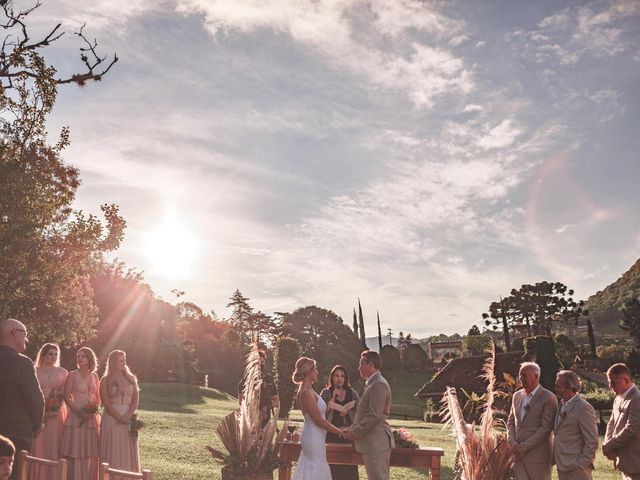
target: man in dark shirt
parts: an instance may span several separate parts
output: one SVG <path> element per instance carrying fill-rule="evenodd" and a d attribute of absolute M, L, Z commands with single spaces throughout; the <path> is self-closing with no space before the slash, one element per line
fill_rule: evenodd
<path fill-rule="evenodd" d="M 44 412 L 44 398 L 37 379 L 33 362 L 21 353 L 26 349 L 27 333 L 25 325 L 14 319 L 0 320 L 0 433 L 10 439 L 14 444 L 17 451 L 31 449 L 33 436 L 43 428 Z M 10 479 L 17 479 L 18 467 L 16 464 Z"/>

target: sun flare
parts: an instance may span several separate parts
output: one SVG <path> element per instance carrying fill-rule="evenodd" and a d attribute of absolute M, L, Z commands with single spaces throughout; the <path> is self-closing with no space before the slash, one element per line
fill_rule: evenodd
<path fill-rule="evenodd" d="M 149 262 L 151 272 L 160 275 L 169 277 L 185 277 L 192 272 L 193 264 L 197 255 L 198 243 L 196 239 L 174 211 L 169 211 L 162 224 L 146 235 L 144 240 L 145 254 Z"/>

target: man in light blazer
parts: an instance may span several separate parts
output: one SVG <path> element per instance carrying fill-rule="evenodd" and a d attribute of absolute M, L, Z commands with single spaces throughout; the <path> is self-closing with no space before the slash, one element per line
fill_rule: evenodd
<path fill-rule="evenodd" d="M 603 454 L 614 462 L 617 469 L 621 471 L 623 480 L 640 480 L 640 392 L 631 379 L 631 371 L 625 364 L 619 363 L 610 367 L 607 373 L 610 388 L 616 395 L 613 404 L 612 414 L 608 424 L 602 448 Z"/>
<path fill-rule="evenodd" d="M 553 450 L 554 460 L 557 468 L 559 480 L 591 480 L 594 460 L 599 441 L 596 414 L 594 408 L 577 393 L 581 390 L 581 381 L 577 374 L 569 370 L 562 370 L 557 374 L 555 386 L 555 390 L 561 400 L 554 426 Z"/>
<path fill-rule="evenodd" d="M 358 370 L 362 378 L 366 381 L 365 388 L 357 408 L 352 427 L 342 429 L 346 437 L 354 442 L 354 447 L 356 451 L 362 454 L 368 480 L 389 480 L 390 460 L 391 449 L 395 446 L 392 430 L 387 422 L 391 406 L 391 391 L 389 385 L 380 372 L 381 364 L 380 355 L 374 351 L 363 351 L 361 356 Z"/>
<path fill-rule="evenodd" d="M 557 410 L 557 400 L 554 394 L 540 385 L 540 367 L 534 362 L 525 362 L 521 364 L 519 375 L 523 388 L 514 393 L 511 408 L 507 423 L 508 429 L 507 434 L 510 447 L 512 452 L 515 457 L 514 468 L 516 480 L 551 480 L 551 462 L 552 454 L 551 437 Z"/>

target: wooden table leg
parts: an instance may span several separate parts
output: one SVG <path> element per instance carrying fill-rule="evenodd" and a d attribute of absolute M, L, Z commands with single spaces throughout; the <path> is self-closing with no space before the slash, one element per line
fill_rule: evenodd
<path fill-rule="evenodd" d="M 278 479 L 281 480 L 290 480 L 291 478 L 291 463 L 289 462 L 281 462 L 279 468 L 279 474 Z"/>
<path fill-rule="evenodd" d="M 440 457 L 432 457 L 432 464 L 430 470 L 430 479 L 433 480 L 440 480 L 441 478 L 441 473 L 440 469 L 441 465 L 441 461 Z"/>

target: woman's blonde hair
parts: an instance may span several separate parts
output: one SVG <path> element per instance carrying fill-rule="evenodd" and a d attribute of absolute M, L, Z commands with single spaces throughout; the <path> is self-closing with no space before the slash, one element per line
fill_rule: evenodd
<path fill-rule="evenodd" d="M 110 353 L 108 357 L 106 367 L 102 379 L 103 380 L 107 379 L 108 380 L 115 370 L 115 364 L 121 356 L 126 357 L 126 352 L 119 350 L 115 350 Z M 129 367 L 125 362 L 124 373 L 124 377 L 136 388 L 138 388 L 137 377 L 133 374 L 129 368 Z"/>
<path fill-rule="evenodd" d="M 296 362 L 295 366 L 295 370 L 292 376 L 292 381 L 297 384 L 302 383 L 306 374 L 312 370 L 316 365 L 316 361 L 308 357 L 300 357 Z"/>
<path fill-rule="evenodd" d="M 57 367 L 60 366 L 60 348 L 57 344 L 53 343 L 45 343 L 41 348 L 37 354 L 35 363 L 36 367 L 42 367 L 44 363 L 44 358 L 48 353 L 49 351 L 53 349 L 57 350 L 58 356 L 56 361 L 53 365 Z"/>

